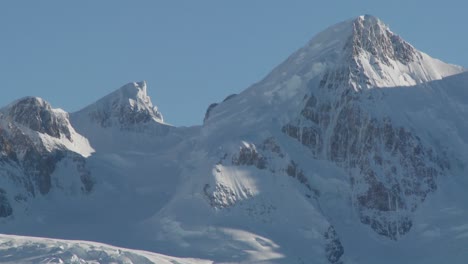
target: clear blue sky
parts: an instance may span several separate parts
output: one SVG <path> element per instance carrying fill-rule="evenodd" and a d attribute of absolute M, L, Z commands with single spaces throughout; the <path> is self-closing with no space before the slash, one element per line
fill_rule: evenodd
<path fill-rule="evenodd" d="M 295 50 L 303 45 L 315 34 L 333 24 L 363 14 L 372 14 L 382 19 L 394 31 L 418 48 L 434 57 L 467 67 L 468 61 L 468 1 L 423 1 L 401 0 L 373 1 L 248 0 L 223 1 L 219 0 L 127 0 L 86 0 L 74 1 L 52 0 L 1 0 L 0 5 L 0 78 L 1 88 L 0 105 L 5 105 L 18 98 L 29 95 L 42 97 L 54 106 L 73 112 L 131 81 L 146 80 L 149 86 L 149 95 L 162 112 L 167 122 L 177 125 L 201 124 L 206 109 L 209 104 L 220 100 L 232 93 L 238 93 L 260 79 Z"/>

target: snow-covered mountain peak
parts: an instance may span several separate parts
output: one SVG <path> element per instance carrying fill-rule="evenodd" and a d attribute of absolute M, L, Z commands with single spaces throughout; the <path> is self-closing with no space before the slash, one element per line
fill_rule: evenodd
<path fill-rule="evenodd" d="M 87 157 L 95 151 L 89 144 L 88 140 L 74 130 L 70 122 L 68 113 L 61 109 L 54 108 L 46 101 L 38 97 L 24 97 L 8 105 L 0 110 L 0 129 L 5 137 L 9 140 L 15 141 L 17 145 L 22 145 L 21 149 L 28 148 L 32 146 L 45 151 L 49 152 L 66 149 Z"/>
<path fill-rule="evenodd" d="M 52 137 L 57 138 L 65 137 L 71 140 L 71 133 L 68 120 L 68 114 L 60 109 L 52 109 L 51 105 L 40 97 L 25 97 L 14 102 L 2 110 L 2 112 L 9 120 L 26 127 L 34 131 L 47 134 Z"/>
<path fill-rule="evenodd" d="M 109 127 L 115 125 L 119 126 L 123 128 L 128 128 L 134 125 L 146 123 L 153 121 L 159 123 L 163 123 L 163 116 L 153 104 L 150 97 L 147 94 L 147 85 L 145 81 L 140 82 L 133 82 L 125 85 L 76 113 L 73 115 L 85 116 L 98 123 L 103 127 Z"/>
<path fill-rule="evenodd" d="M 407 87 L 442 79 L 465 71 L 462 67 L 445 63 L 418 50 L 399 36 L 391 31 L 387 25 L 376 17 L 369 15 L 363 15 L 334 25 L 317 34 L 304 46 L 298 50 L 266 76 L 263 80 L 253 85 L 233 99 L 219 104 L 209 111 L 210 115 L 205 121 L 206 125 L 217 123 L 227 123 L 237 121 L 250 128 L 254 122 L 257 126 L 260 120 L 276 120 L 281 124 L 288 122 L 304 108 L 304 98 L 308 98 L 312 95 L 322 101 L 327 101 L 332 105 L 343 97 L 354 96 L 365 90 L 377 88 Z"/>
<path fill-rule="evenodd" d="M 333 87 L 352 88 L 357 91 L 372 88 L 409 86 L 440 79 L 466 71 L 463 67 L 445 63 L 418 50 L 399 36 L 391 31 L 387 25 L 379 19 L 370 15 L 364 15 L 335 24 L 314 36 L 306 45 L 294 53 L 285 61 L 273 70 L 265 79 L 251 87 L 253 89 L 272 90 L 272 85 L 292 83 L 306 83 L 315 78 L 321 79 L 322 86 Z M 291 91 L 285 91 L 281 93 L 292 95 Z M 290 89 L 290 85 L 282 85 L 286 89 Z"/>
<path fill-rule="evenodd" d="M 380 87 L 391 87 L 410 86 L 427 82 L 441 79 L 448 76 L 460 73 L 464 71 L 463 67 L 448 64 L 433 58 L 415 48 L 399 36 L 391 31 L 387 25 L 377 18 L 370 15 L 364 15 L 352 20 L 352 34 L 348 39 L 343 49 L 344 53 L 342 65 L 348 65 L 350 80 L 350 85 L 356 90 Z"/>
<path fill-rule="evenodd" d="M 393 33 L 382 21 L 375 17 L 367 15 L 357 17 L 352 23 L 353 29 L 352 37 L 349 40 L 349 42 L 345 48 L 349 48 L 352 55 L 356 57 L 366 51 L 385 63 L 388 64 L 390 59 L 399 61 L 404 64 L 406 64 L 414 60 L 417 55 L 415 49 L 401 38 Z"/>

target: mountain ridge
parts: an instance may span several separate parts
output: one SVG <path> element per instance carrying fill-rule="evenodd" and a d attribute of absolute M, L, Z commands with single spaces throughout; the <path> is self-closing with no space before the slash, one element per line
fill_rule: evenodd
<path fill-rule="evenodd" d="M 188 128 L 168 126 L 147 95 L 145 82 L 130 83 L 77 112 L 69 114 L 55 111 L 39 99 L 34 99 L 11 116 L 3 114 L 0 118 L 0 185 L 0 232 L 30 235 L 92 240 L 183 257 L 209 259 L 215 262 L 246 263 L 440 263 L 441 255 L 455 263 L 462 263 L 468 256 L 459 249 L 466 243 L 466 197 L 462 188 L 468 185 L 464 157 L 468 157 L 468 107 L 468 75 L 463 68 L 441 62 L 419 51 L 392 32 L 376 17 L 365 15 L 335 25 L 320 33 L 277 67 L 261 81 L 209 108 L 203 125 Z M 90 149 L 87 156 L 69 147 L 66 131 L 75 131 L 70 138 L 85 138 Z M 61 117 L 58 128 L 54 130 L 54 113 Z"/>

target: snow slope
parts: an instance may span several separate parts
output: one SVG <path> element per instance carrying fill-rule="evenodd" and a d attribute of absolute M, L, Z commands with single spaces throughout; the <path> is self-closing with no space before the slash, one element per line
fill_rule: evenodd
<path fill-rule="evenodd" d="M 444 63 L 416 49 L 393 32 L 377 18 L 366 15 L 337 24 L 320 33 L 259 82 L 242 92 L 210 107 L 202 126 L 186 128 L 166 124 L 146 93 L 146 82 L 130 83 L 78 112 L 68 115 L 47 109 L 32 118 L 4 121 L 0 132 L 8 131 L 3 138 L 1 162 L 0 217 L 0 233 L 94 241 L 155 252 L 177 257 L 205 259 L 221 263 L 397 263 L 463 263 L 468 258 L 466 229 L 467 196 L 464 191 L 468 186 L 466 161 L 468 157 L 468 75 L 462 67 Z M 66 158 L 53 158 L 43 163 L 36 156 L 17 159 L 30 146 L 36 146 L 38 155 L 50 156 L 57 151 Z M 7 237 L 4 250 L 14 252 L 15 243 L 23 243 L 24 238 Z M 88 257 L 89 246 L 79 244 L 70 247 L 84 250 L 82 258 Z M 19 127 L 18 133 L 8 132 L 9 127 Z M 43 192 L 29 192 L 28 185 Z M 33 173 L 35 168 L 42 168 L 45 173 Z M 73 148 L 68 141 L 81 146 Z M 47 142 L 36 138 L 52 138 Z"/>

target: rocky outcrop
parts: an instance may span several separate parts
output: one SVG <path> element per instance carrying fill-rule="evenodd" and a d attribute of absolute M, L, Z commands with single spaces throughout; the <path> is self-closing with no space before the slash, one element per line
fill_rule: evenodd
<path fill-rule="evenodd" d="M 7 137 L 4 130 L 0 128 L 0 161 L 6 162 L 11 161 L 17 162 L 18 158 L 14 150 L 14 148 L 13 144 Z"/>
<path fill-rule="evenodd" d="M 67 119 L 67 114 L 64 112 L 59 112 L 56 110 L 52 110 L 50 104 L 39 98 L 35 97 L 26 97 L 15 102 L 9 109 L 8 114 L 14 122 L 25 126 L 34 131 L 47 134 L 56 138 L 60 138 L 62 135 L 70 140 L 71 138 L 71 133 L 68 127 L 69 123 Z"/>
<path fill-rule="evenodd" d="M 241 165 L 250 166 L 254 166 L 258 168 L 259 169 L 265 169 L 267 165 L 267 163 L 266 158 L 259 154 L 257 150 L 255 145 L 250 143 L 244 143 L 244 145 L 240 147 L 239 153 L 233 156 L 232 159 L 232 164 L 237 166 Z"/>
<path fill-rule="evenodd" d="M 80 176 L 80 180 L 82 184 L 81 189 L 82 193 L 89 193 L 92 191 L 95 184 L 95 181 L 92 176 L 90 171 L 87 166 L 85 158 L 79 155 L 73 154 L 71 154 L 73 163 L 76 164 L 76 169 Z"/>
<path fill-rule="evenodd" d="M 210 104 L 206 111 L 203 122 L 205 123 L 208 119 L 210 116 L 211 111 L 217 106 L 218 106 L 218 103 L 213 103 L 211 104 Z"/>
<path fill-rule="evenodd" d="M 217 183 L 213 189 L 209 184 L 205 184 L 203 190 L 205 196 L 208 200 L 212 208 L 218 209 L 222 209 L 232 207 L 237 203 L 243 200 L 243 199 L 253 197 L 250 191 L 246 189 L 242 190 L 246 195 L 246 197 L 241 197 L 234 192 L 231 188 L 221 183 Z"/>
<path fill-rule="evenodd" d="M 0 190 L 0 217 L 7 217 L 11 215 L 12 215 L 13 211 L 9 201 L 5 190 L 1 189 Z"/>
<path fill-rule="evenodd" d="M 27 97 L 14 103 L 0 111 L 0 165 L 0 174 L 2 182 L 17 187 L 8 195 L 16 201 L 25 202 L 30 198 L 40 195 L 47 195 L 55 185 L 51 175 L 56 171 L 57 165 L 65 159 L 70 160 L 74 163 L 79 176 L 78 182 L 82 186 L 81 193 L 88 193 L 93 190 L 94 182 L 86 165 L 86 159 L 79 154 L 68 150 L 62 142 L 73 142 L 72 129 L 68 120 L 68 114 L 60 110 L 52 109 L 50 104 L 39 98 Z M 9 202 L 5 191 L 3 191 L 1 201 L 1 215 L 8 215 L 13 213 L 13 207 Z"/>
<path fill-rule="evenodd" d="M 318 197 L 320 194 L 318 190 L 312 187 L 304 171 L 294 160 L 290 160 L 281 149 L 274 137 L 268 137 L 257 145 L 243 141 L 239 147 L 238 151 L 232 154 L 224 153 L 215 166 L 214 174 L 222 177 L 222 166 L 249 166 L 254 167 L 259 170 L 266 170 L 273 174 L 277 174 L 291 177 L 305 188 L 301 188 L 307 198 Z M 203 192 L 209 201 L 211 206 L 218 209 L 231 207 L 238 202 L 248 198 L 253 197 L 249 189 L 242 190 L 238 193 L 218 180 L 214 188 L 209 184 L 205 184 Z"/>
<path fill-rule="evenodd" d="M 449 163 L 443 152 L 434 150 L 431 146 L 420 139 L 415 132 L 401 125 L 396 125 L 389 116 L 374 114 L 371 109 L 379 104 L 367 89 L 401 84 L 391 76 L 404 74 L 399 70 L 409 67 L 421 67 L 422 55 L 409 44 L 393 33 L 379 20 L 371 16 L 363 16 L 353 20 L 351 32 L 340 54 L 340 63 L 324 70 L 318 81 L 312 80 L 308 83 L 302 109 L 298 111 L 298 116 L 282 126 L 282 132 L 301 143 L 317 158 L 331 161 L 347 170 L 353 191 L 353 202 L 360 216 L 361 222 L 371 227 L 375 232 L 394 240 L 407 233 L 412 227 L 411 215 L 424 200 L 428 194 L 437 190 L 436 179 L 449 168 Z M 402 85 L 430 80 L 439 76 L 417 76 L 408 68 L 407 79 Z M 401 69 L 393 66 L 400 65 Z"/>
<path fill-rule="evenodd" d="M 60 151 L 56 151 L 49 153 L 41 152 L 35 148 L 29 148 L 26 152 L 22 160 L 21 164 L 25 174 L 28 175 L 32 182 L 35 187 L 35 190 L 38 190 L 40 194 L 44 195 L 50 192 L 51 186 L 51 175 L 54 171 L 57 163 L 64 157 L 64 153 Z M 33 195 L 36 193 L 33 191 Z"/>
<path fill-rule="evenodd" d="M 386 65 L 391 65 L 390 59 L 391 60 L 400 62 L 405 65 L 414 60 L 415 56 L 418 56 L 414 48 L 400 37 L 394 34 L 379 20 L 372 16 L 367 15 L 357 18 L 353 23 L 353 32 L 352 37 L 347 44 L 346 48 L 352 49 L 352 54 L 356 57 L 364 51 L 371 54 Z"/>
<path fill-rule="evenodd" d="M 353 199 L 361 218 L 361 222 L 370 226 L 374 231 L 391 239 L 396 239 L 409 231 L 412 225 L 411 214 L 425 199 L 428 194 L 436 190 L 436 178 L 448 169 L 448 161 L 441 152 L 437 152 L 430 146 L 426 144 L 410 129 L 393 124 L 391 117 L 374 115 L 368 107 L 361 107 L 366 104 L 372 104 L 377 107 L 371 94 L 362 89 L 396 82 L 378 67 L 388 67 L 393 68 L 392 63 L 408 64 L 421 59 L 421 55 L 410 45 L 394 34 L 376 18 L 364 16 L 353 21 L 352 33 L 343 48 L 343 64 L 324 70 L 319 83 L 311 81 L 308 85 L 309 90 L 304 98 L 303 105 L 296 118 L 282 126 L 281 131 L 309 149 L 315 158 L 329 160 L 348 170 L 351 186 L 355 190 Z M 372 63 L 371 70 L 367 69 L 366 63 Z M 364 61 L 367 56 L 370 61 Z"/>
<path fill-rule="evenodd" d="M 306 176 L 305 175 L 303 170 L 298 167 L 298 163 L 297 165 L 292 159 L 287 167 L 286 171 L 287 175 L 296 179 L 302 184 L 306 186 L 309 190 L 313 190 L 312 189 Z"/>
<path fill-rule="evenodd" d="M 361 218 L 361 222 L 368 225 L 379 234 L 395 239 L 409 231 L 412 225 L 410 215 L 426 197 L 430 193 L 436 190 L 436 178 L 448 168 L 448 163 L 443 156 L 437 155 L 433 149 L 424 145 L 420 138 L 404 127 L 395 126 L 390 119 L 385 117 L 380 119 L 360 107 L 361 93 L 349 89 L 344 90 L 337 101 L 326 101 L 320 102 L 313 93 L 305 100 L 305 104 L 297 120 L 283 126 L 282 131 L 308 148 L 318 158 L 332 161 L 348 170 L 350 177 L 350 182 L 355 192 L 354 200 Z M 329 89 L 325 82 L 320 89 Z"/>
<path fill-rule="evenodd" d="M 344 253 L 344 249 L 335 230 L 333 226 L 330 226 L 325 233 L 324 236 L 326 242 L 325 247 L 325 253 L 327 258 L 330 263 L 335 264 L 339 264 L 343 263 L 340 259 Z"/>

